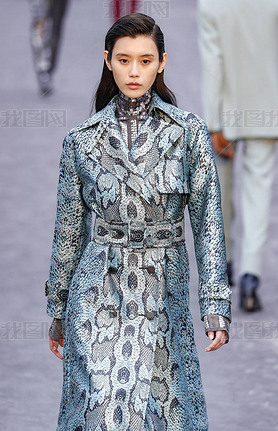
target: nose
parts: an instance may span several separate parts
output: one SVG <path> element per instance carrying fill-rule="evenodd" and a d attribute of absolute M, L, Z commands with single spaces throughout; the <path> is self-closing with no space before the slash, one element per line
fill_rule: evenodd
<path fill-rule="evenodd" d="M 132 77 L 138 77 L 140 74 L 138 66 L 136 62 L 132 62 L 131 65 L 129 72 L 129 76 Z"/>

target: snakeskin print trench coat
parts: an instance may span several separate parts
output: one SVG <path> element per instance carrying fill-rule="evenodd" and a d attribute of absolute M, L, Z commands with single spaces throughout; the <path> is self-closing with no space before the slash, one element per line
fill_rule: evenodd
<path fill-rule="evenodd" d="M 115 114 L 115 96 L 105 108 L 68 133 L 64 140 L 60 164 L 56 217 L 50 269 L 46 289 L 48 316 L 65 319 L 65 335 L 63 351 L 63 387 L 57 431 L 126 431 L 152 430 L 187 431 L 208 430 L 206 406 L 204 397 L 189 305 L 189 266 L 185 240 L 169 246 L 134 248 L 100 243 L 91 236 L 92 211 L 105 222 L 128 222 L 131 218 L 140 224 L 150 220 L 156 223 L 182 218 L 187 204 L 195 242 L 195 250 L 199 274 L 199 297 L 201 318 L 208 314 L 220 314 L 230 319 L 230 289 L 227 283 L 225 250 L 219 186 L 210 139 L 206 126 L 201 118 L 164 102 L 157 94 L 153 93 L 149 116 L 140 129 L 131 150 L 123 139 Z"/>

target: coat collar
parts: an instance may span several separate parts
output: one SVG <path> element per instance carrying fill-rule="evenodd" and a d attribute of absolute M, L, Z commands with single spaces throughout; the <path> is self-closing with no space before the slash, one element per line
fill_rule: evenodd
<path fill-rule="evenodd" d="M 103 109 L 99 111 L 79 125 L 69 131 L 69 133 L 73 133 L 90 127 L 98 123 L 100 123 L 102 127 L 107 123 L 112 122 L 118 124 L 116 116 L 115 117 L 116 101 L 117 95 L 115 95 L 110 101 Z M 157 109 L 163 112 L 173 119 L 180 126 L 184 127 L 185 118 L 185 111 L 182 110 L 170 104 L 163 101 L 154 90 L 152 93 L 152 100 L 150 105 L 149 114 L 153 109 Z"/>

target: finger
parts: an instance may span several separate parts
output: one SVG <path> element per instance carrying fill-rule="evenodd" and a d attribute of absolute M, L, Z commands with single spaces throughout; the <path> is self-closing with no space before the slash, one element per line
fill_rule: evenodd
<path fill-rule="evenodd" d="M 223 346 L 225 343 L 226 338 L 222 336 L 218 339 L 215 339 L 213 343 L 212 342 L 211 351 L 216 350 Z"/>
<path fill-rule="evenodd" d="M 218 347 L 218 341 L 214 340 L 210 345 L 205 348 L 205 351 L 209 351 L 216 350 L 217 347 L 218 349 L 217 345 Z"/>
<path fill-rule="evenodd" d="M 231 145 L 230 144 L 230 141 L 228 140 L 223 136 L 222 143 L 227 146 Z"/>
<path fill-rule="evenodd" d="M 60 359 L 63 359 L 63 357 L 61 353 L 59 352 L 58 347 L 59 346 L 55 347 L 57 346 L 53 346 L 53 349 L 51 349 L 54 354 Z"/>
<path fill-rule="evenodd" d="M 215 338 L 211 344 L 207 347 L 206 347 L 205 351 L 213 351 L 219 349 L 224 343 L 225 345 L 226 340 L 226 336 L 225 331 L 216 331 L 216 335 Z"/>
<path fill-rule="evenodd" d="M 221 155 L 226 158 L 231 158 L 231 147 L 229 143 L 222 149 Z"/>
<path fill-rule="evenodd" d="M 231 159 L 232 158 L 234 157 L 234 150 L 231 144 L 230 144 L 226 147 L 227 153 L 227 157 Z"/>
<path fill-rule="evenodd" d="M 214 340 L 209 346 L 205 348 L 205 352 L 206 350 L 207 352 L 216 350 L 221 347 L 224 343 L 222 343 L 222 342 L 218 340 Z"/>
<path fill-rule="evenodd" d="M 228 146 L 224 145 L 216 145 L 215 144 L 214 149 L 217 154 L 218 155 L 223 158 L 229 158 L 228 154 L 229 148 L 228 150 Z"/>
<path fill-rule="evenodd" d="M 58 358 L 62 359 L 63 357 L 59 351 L 58 348 L 58 341 L 54 341 L 50 336 L 49 339 L 49 343 L 50 349 Z"/>
<path fill-rule="evenodd" d="M 63 348 L 64 342 L 64 333 L 63 333 L 59 341 L 59 343 Z"/>
<path fill-rule="evenodd" d="M 226 332 L 224 331 L 216 331 L 216 336 L 214 342 L 215 340 L 216 346 L 217 348 L 221 347 L 224 343 L 225 345 L 226 337 Z"/>
<path fill-rule="evenodd" d="M 215 335 L 214 331 L 208 331 L 207 336 L 208 334 L 208 338 L 211 340 L 214 340 L 215 336 Z"/>
<path fill-rule="evenodd" d="M 230 150 L 229 155 L 231 159 L 234 157 L 234 149 L 231 145 L 230 148 Z"/>

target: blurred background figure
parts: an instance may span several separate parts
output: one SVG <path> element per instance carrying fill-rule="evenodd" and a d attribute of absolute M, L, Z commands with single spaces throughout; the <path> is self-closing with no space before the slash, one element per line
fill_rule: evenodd
<path fill-rule="evenodd" d="M 42 95 L 50 94 L 52 90 L 52 75 L 56 65 L 58 51 L 60 43 L 60 39 L 64 15 L 67 7 L 68 0 L 30 0 L 31 12 L 31 44 L 33 55 L 35 70 L 38 80 L 40 91 Z"/>
<path fill-rule="evenodd" d="M 224 0 L 199 0 L 199 43 L 201 55 L 203 77 L 202 90 L 204 118 L 208 124 L 216 157 L 222 192 L 222 202 L 227 249 L 228 273 L 231 284 L 233 283 L 232 276 L 233 260 L 231 230 L 233 210 L 232 200 L 233 190 L 233 160 L 238 141 L 243 140 L 241 197 L 243 232 L 240 268 L 240 307 L 247 311 L 256 311 L 262 307 L 257 294 L 257 289 L 260 283 L 263 251 L 269 224 L 271 193 L 275 152 L 275 142 L 278 136 L 278 53 L 277 49 L 278 31 L 278 0 Z"/>
<path fill-rule="evenodd" d="M 136 13 L 137 3 L 138 5 L 138 0 L 113 0 L 112 6 L 113 10 L 113 20 L 114 22 L 122 16 L 132 13 Z"/>

